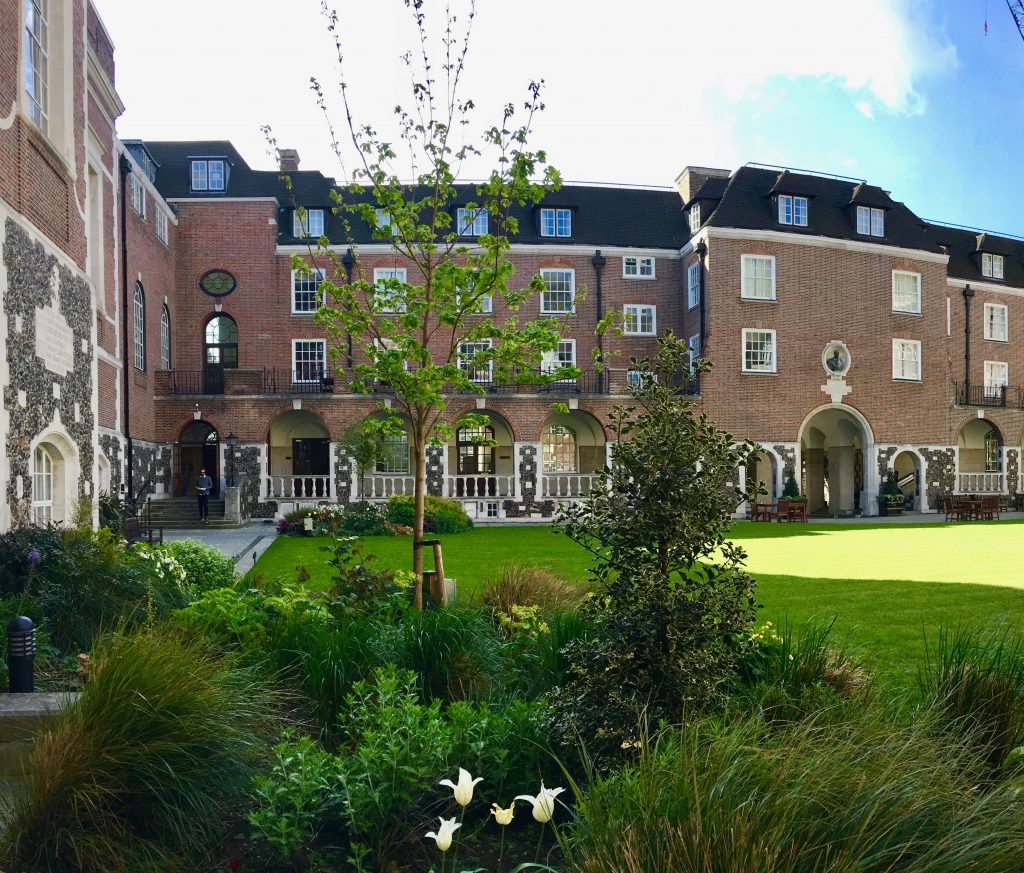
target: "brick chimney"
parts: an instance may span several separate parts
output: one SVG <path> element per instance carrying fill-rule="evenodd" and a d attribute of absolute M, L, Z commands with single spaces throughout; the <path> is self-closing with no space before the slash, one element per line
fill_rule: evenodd
<path fill-rule="evenodd" d="M 688 202 L 704 183 L 712 178 L 728 178 L 730 174 L 729 170 L 695 166 L 686 166 L 675 181 L 676 187 L 684 203 Z"/>
<path fill-rule="evenodd" d="M 297 172 L 299 168 L 299 155 L 296 149 L 284 148 L 279 150 L 279 168 L 282 173 L 286 173 Z"/>

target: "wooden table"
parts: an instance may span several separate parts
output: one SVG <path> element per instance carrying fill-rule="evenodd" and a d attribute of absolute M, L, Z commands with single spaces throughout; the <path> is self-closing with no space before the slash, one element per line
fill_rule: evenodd
<path fill-rule="evenodd" d="M 752 520 L 757 521 L 761 520 L 771 522 L 772 518 L 777 516 L 777 503 L 753 503 Z"/>

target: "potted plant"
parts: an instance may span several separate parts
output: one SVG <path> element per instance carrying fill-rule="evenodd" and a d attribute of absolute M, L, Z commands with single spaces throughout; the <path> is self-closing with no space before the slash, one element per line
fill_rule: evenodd
<path fill-rule="evenodd" d="M 897 473 L 891 469 L 886 475 L 879 496 L 879 514 L 883 516 L 888 515 L 901 515 L 904 503 L 904 495 L 899 486 Z"/>

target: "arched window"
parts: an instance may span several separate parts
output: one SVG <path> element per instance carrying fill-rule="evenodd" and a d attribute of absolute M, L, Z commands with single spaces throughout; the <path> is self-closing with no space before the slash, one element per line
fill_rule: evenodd
<path fill-rule="evenodd" d="M 986 472 L 999 472 L 1000 468 L 1000 447 L 998 435 L 990 429 L 986 434 L 984 440 L 985 466 Z"/>
<path fill-rule="evenodd" d="M 543 472 L 578 472 L 577 453 L 577 441 L 575 431 L 563 425 L 550 425 L 543 430 L 541 439 Z"/>
<path fill-rule="evenodd" d="M 228 315 L 216 315 L 207 322 L 204 332 L 204 394 L 223 394 L 225 381 L 224 370 L 238 368 L 238 332 L 236 322 Z"/>
<path fill-rule="evenodd" d="M 408 436 L 406 432 L 395 434 L 384 434 L 383 439 L 383 452 L 376 465 L 376 472 L 387 474 L 407 474 L 410 470 Z"/>
<path fill-rule="evenodd" d="M 171 369 L 171 325 L 170 316 L 168 308 L 166 304 L 162 307 L 161 318 L 161 368 L 166 369 Z"/>
<path fill-rule="evenodd" d="M 136 282 L 134 290 L 134 364 L 136 369 L 144 371 L 146 367 L 145 344 L 145 308 L 144 291 L 141 282 Z"/>
<path fill-rule="evenodd" d="M 45 526 L 51 523 L 53 514 L 53 460 L 48 450 L 41 445 L 35 449 L 33 457 L 32 482 L 32 510 L 34 523 L 39 526 Z"/>
<path fill-rule="evenodd" d="M 493 448 L 495 430 L 490 425 L 481 427 L 467 427 L 459 428 L 456 435 L 458 466 L 458 475 L 489 475 L 495 473 L 495 460 Z"/>

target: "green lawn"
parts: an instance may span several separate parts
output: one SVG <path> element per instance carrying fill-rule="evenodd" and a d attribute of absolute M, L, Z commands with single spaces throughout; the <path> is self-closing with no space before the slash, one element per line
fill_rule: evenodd
<path fill-rule="evenodd" d="M 836 617 L 836 634 L 863 647 L 864 658 L 893 678 L 904 683 L 923 654 L 923 632 L 960 620 L 983 625 L 1004 616 L 1024 625 L 1024 523 L 970 524 L 843 524 L 773 525 L 744 522 L 734 526 L 734 538 L 749 554 L 748 567 L 758 580 L 764 618 L 780 624 Z M 509 560 L 520 560 L 545 567 L 571 581 L 586 580 L 587 555 L 577 545 L 546 527 L 491 527 L 443 537 L 446 575 L 458 578 L 460 599 L 471 597 L 488 577 Z M 293 573 L 296 565 L 305 565 L 315 582 L 328 578 L 319 540 L 280 536 L 260 560 L 255 570 L 268 576 Z M 365 549 L 384 565 L 409 566 L 411 547 L 409 538 L 366 538 Z"/>

